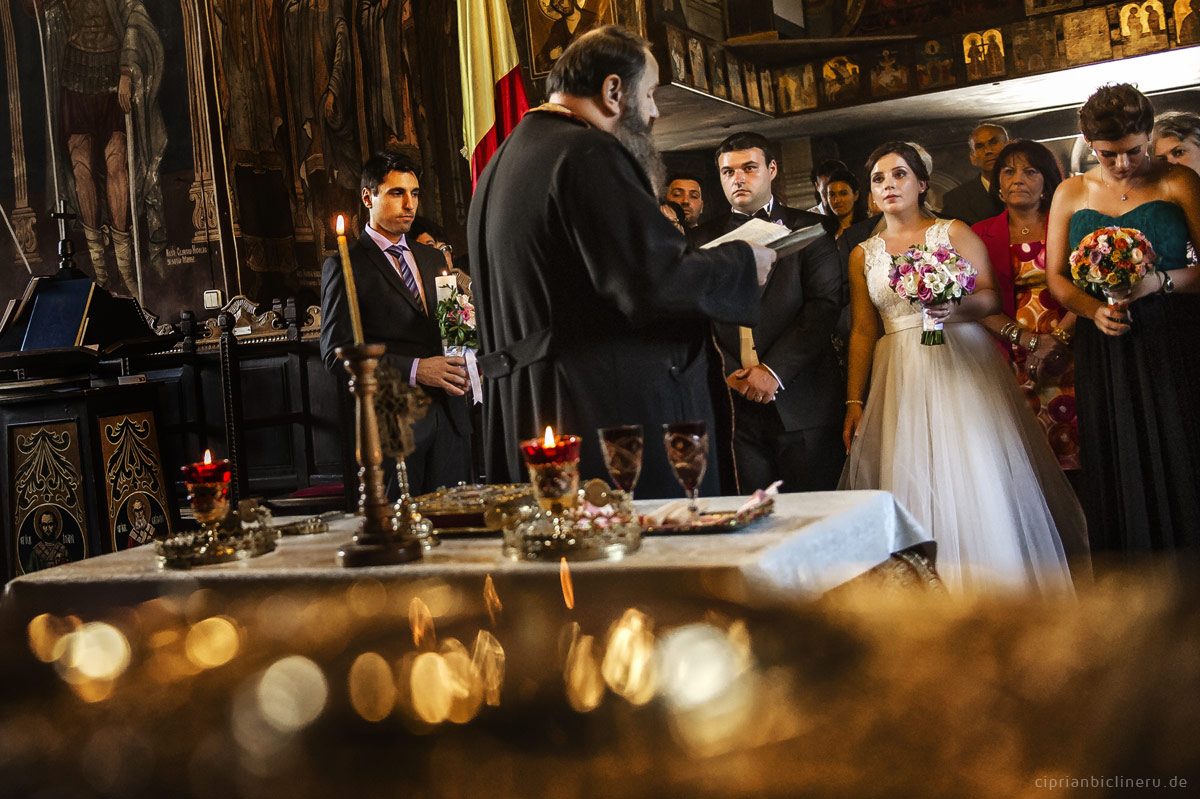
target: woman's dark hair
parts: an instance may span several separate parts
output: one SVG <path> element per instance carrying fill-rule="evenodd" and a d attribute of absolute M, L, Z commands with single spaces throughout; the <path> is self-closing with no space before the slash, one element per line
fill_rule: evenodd
<path fill-rule="evenodd" d="M 909 143 L 901 141 L 890 141 L 881 145 L 872 152 L 866 163 L 866 170 L 869 182 L 872 173 L 877 162 L 885 156 L 891 154 L 899 155 L 907 164 L 917 178 L 926 184 L 925 190 L 921 192 L 918 199 L 919 204 L 923 206 L 929 190 L 930 175 L 918 151 Z"/>
<path fill-rule="evenodd" d="M 547 96 L 560 92 L 581 97 L 593 97 L 602 91 L 604 80 L 610 75 L 617 75 L 623 84 L 634 90 L 647 67 L 648 42 L 620 26 L 607 25 L 601 28 L 591 31 L 572 42 L 555 63 L 548 77 L 545 90 Z"/>
<path fill-rule="evenodd" d="M 1183 141 L 1190 141 L 1200 147 L 1200 115 L 1185 112 L 1171 111 L 1158 115 L 1153 128 L 1153 138 L 1171 137 Z"/>
<path fill-rule="evenodd" d="M 1047 147 L 1036 141 L 1028 139 L 1014 139 L 1009 142 L 997 156 L 990 178 L 991 184 L 990 193 L 994 198 L 999 199 L 999 177 L 1003 169 L 1011 163 L 1015 156 L 1023 155 L 1028 163 L 1041 174 L 1043 181 L 1043 189 L 1038 208 L 1043 214 L 1048 211 L 1054 194 L 1063 177 L 1061 166 L 1057 158 Z"/>
<path fill-rule="evenodd" d="M 1150 100 L 1130 84 L 1105 85 L 1091 95 L 1078 112 L 1080 130 L 1087 141 L 1116 141 L 1137 133 L 1150 134 L 1153 128 L 1155 112 Z"/>
<path fill-rule="evenodd" d="M 851 219 L 852 224 L 866 218 L 866 202 L 861 192 L 859 182 L 854 173 L 847 169 L 839 169 L 832 172 L 829 176 L 826 185 L 828 190 L 835 183 L 846 183 L 854 193 L 858 195 L 853 204 Z"/>

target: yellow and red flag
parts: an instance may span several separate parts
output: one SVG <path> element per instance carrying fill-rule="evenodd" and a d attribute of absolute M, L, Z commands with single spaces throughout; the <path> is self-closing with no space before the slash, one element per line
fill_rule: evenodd
<path fill-rule="evenodd" d="M 529 107 L 506 0 L 457 0 L 465 153 L 470 160 L 473 186 L 493 153 Z"/>

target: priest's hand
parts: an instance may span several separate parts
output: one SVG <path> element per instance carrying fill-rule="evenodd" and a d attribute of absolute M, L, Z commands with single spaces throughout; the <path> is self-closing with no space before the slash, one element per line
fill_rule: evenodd
<path fill-rule="evenodd" d="M 770 274 L 773 265 L 777 258 L 776 251 L 768 247 L 752 244 L 751 246 L 755 256 L 757 276 L 757 281 L 760 286 L 765 285 Z"/>
<path fill-rule="evenodd" d="M 779 384 L 770 371 L 761 365 L 757 365 L 749 368 L 738 369 L 726 378 L 729 386 L 750 401 L 766 404 L 774 400 Z"/>
<path fill-rule="evenodd" d="M 466 361 L 462 356 L 434 356 L 419 359 L 417 367 L 416 380 L 419 385 L 441 388 L 453 396 L 464 396 L 469 384 L 467 373 L 465 369 Z"/>

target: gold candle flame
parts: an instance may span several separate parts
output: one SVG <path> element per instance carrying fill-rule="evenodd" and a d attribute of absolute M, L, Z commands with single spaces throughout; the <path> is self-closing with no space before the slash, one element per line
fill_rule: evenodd
<path fill-rule="evenodd" d="M 495 626 L 497 613 L 504 609 L 494 585 L 491 575 L 489 573 L 485 579 L 483 597 L 492 625 Z"/>
<path fill-rule="evenodd" d="M 433 649 L 436 645 L 436 632 L 432 614 L 427 604 L 420 597 L 413 597 L 409 606 L 409 620 L 415 646 L 421 649 Z"/>
<path fill-rule="evenodd" d="M 356 287 L 345 236 L 345 223 L 343 215 L 338 215 L 336 223 L 338 248 L 342 266 L 343 275 L 350 313 L 355 345 L 362 345 L 364 340 Z"/>
<path fill-rule="evenodd" d="M 564 601 L 567 608 L 573 610 L 575 603 L 573 585 L 567 560 L 564 556 L 560 562 L 560 579 Z"/>

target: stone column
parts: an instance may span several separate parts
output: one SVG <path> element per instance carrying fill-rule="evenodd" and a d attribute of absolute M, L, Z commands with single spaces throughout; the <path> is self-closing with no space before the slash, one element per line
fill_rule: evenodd
<path fill-rule="evenodd" d="M 17 59 L 12 14 L 13 3 L 9 3 L 0 16 L 0 30 L 2 34 L 7 77 L 7 88 L 10 111 L 10 129 L 14 170 L 15 200 L 10 216 L 20 247 L 29 263 L 40 263 L 42 259 L 38 250 L 35 228 L 36 216 L 29 204 L 27 178 L 27 169 L 24 145 Z M 23 264 L 19 252 L 14 259 L 15 264 Z"/>

